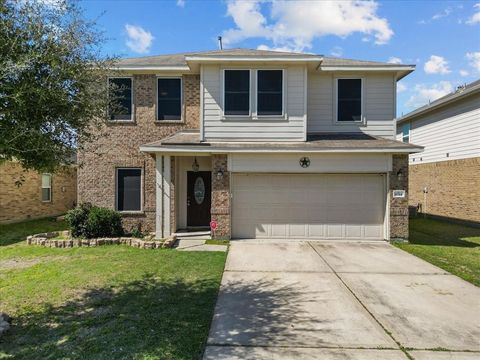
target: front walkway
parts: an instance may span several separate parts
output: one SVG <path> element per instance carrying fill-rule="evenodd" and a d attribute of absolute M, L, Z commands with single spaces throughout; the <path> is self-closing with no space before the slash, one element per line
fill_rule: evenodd
<path fill-rule="evenodd" d="M 311 359 L 398 360 L 411 358 L 421 360 L 480 359 L 480 289 L 434 266 L 385 243 L 336 243 L 314 242 L 266 243 L 251 241 L 232 241 L 211 328 L 204 359 Z M 441 348 L 456 352 L 433 351 Z"/>

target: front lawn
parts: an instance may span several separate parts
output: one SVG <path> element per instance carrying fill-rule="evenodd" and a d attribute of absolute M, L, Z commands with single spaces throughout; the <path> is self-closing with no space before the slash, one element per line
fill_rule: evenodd
<path fill-rule="evenodd" d="M 417 218 L 410 220 L 410 244 L 396 243 L 396 246 L 472 283 L 480 287 L 480 229 L 454 224 L 432 219 Z"/>
<path fill-rule="evenodd" d="M 0 358 L 31 359 L 120 359 L 196 359 L 201 355 L 207 336 L 225 260 L 225 252 L 183 252 L 167 249 L 147 250 L 115 245 L 92 248 L 59 249 L 29 246 L 19 240 L 31 233 L 62 229 L 61 224 L 46 221 L 47 227 L 42 227 L 36 222 L 0 226 L 0 260 L 0 311 L 4 311 L 13 317 L 12 329 L 0 340 Z"/>

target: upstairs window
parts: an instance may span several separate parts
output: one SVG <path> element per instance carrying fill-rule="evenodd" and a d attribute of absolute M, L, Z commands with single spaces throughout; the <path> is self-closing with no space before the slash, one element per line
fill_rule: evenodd
<path fill-rule="evenodd" d="M 109 116 L 110 120 L 116 121 L 114 120 L 127 121 L 132 120 L 132 102 L 133 98 L 132 93 L 132 78 L 109 78 L 109 86 L 111 93 L 110 105 L 109 110 Z"/>
<path fill-rule="evenodd" d="M 41 194 L 42 202 L 51 202 L 52 198 L 52 185 L 52 175 L 50 174 L 42 174 L 41 185 L 42 185 L 41 190 Z"/>
<path fill-rule="evenodd" d="M 257 70 L 257 115 L 282 115 L 283 111 L 283 70 Z"/>
<path fill-rule="evenodd" d="M 117 211 L 141 211 L 141 175 L 142 171 L 141 168 L 117 168 L 117 187 L 116 185 Z"/>
<path fill-rule="evenodd" d="M 405 143 L 409 143 L 410 133 L 410 123 L 407 123 L 402 126 L 402 141 Z"/>
<path fill-rule="evenodd" d="M 362 79 L 337 79 L 337 121 L 342 122 L 360 122 L 362 119 Z"/>
<path fill-rule="evenodd" d="M 181 120 L 182 104 L 182 89 L 181 78 L 157 78 L 157 120 Z"/>
<path fill-rule="evenodd" d="M 250 70 L 225 70 L 224 75 L 224 115 L 250 115 Z"/>

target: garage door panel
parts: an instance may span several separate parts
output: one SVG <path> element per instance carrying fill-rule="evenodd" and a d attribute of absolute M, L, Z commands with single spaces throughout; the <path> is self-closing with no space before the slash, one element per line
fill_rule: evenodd
<path fill-rule="evenodd" d="M 232 209 L 233 237 L 282 238 L 349 239 L 383 239 L 383 222 L 385 205 L 384 186 L 384 177 L 380 175 L 325 175 L 315 174 L 307 175 L 291 174 L 287 175 L 273 174 L 233 174 L 233 198 Z"/>

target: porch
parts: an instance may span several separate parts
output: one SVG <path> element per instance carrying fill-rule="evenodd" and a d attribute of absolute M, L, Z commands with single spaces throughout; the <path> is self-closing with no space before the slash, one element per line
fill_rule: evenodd
<path fill-rule="evenodd" d="M 201 153 L 176 155 L 156 153 L 156 238 L 164 238 L 178 232 L 183 233 L 203 231 L 209 231 L 211 219 L 218 223 L 217 238 L 230 238 L 230 228 L 229 223 L 230 219 L 229 176 L 227 169 L 227 155 Z"/>

